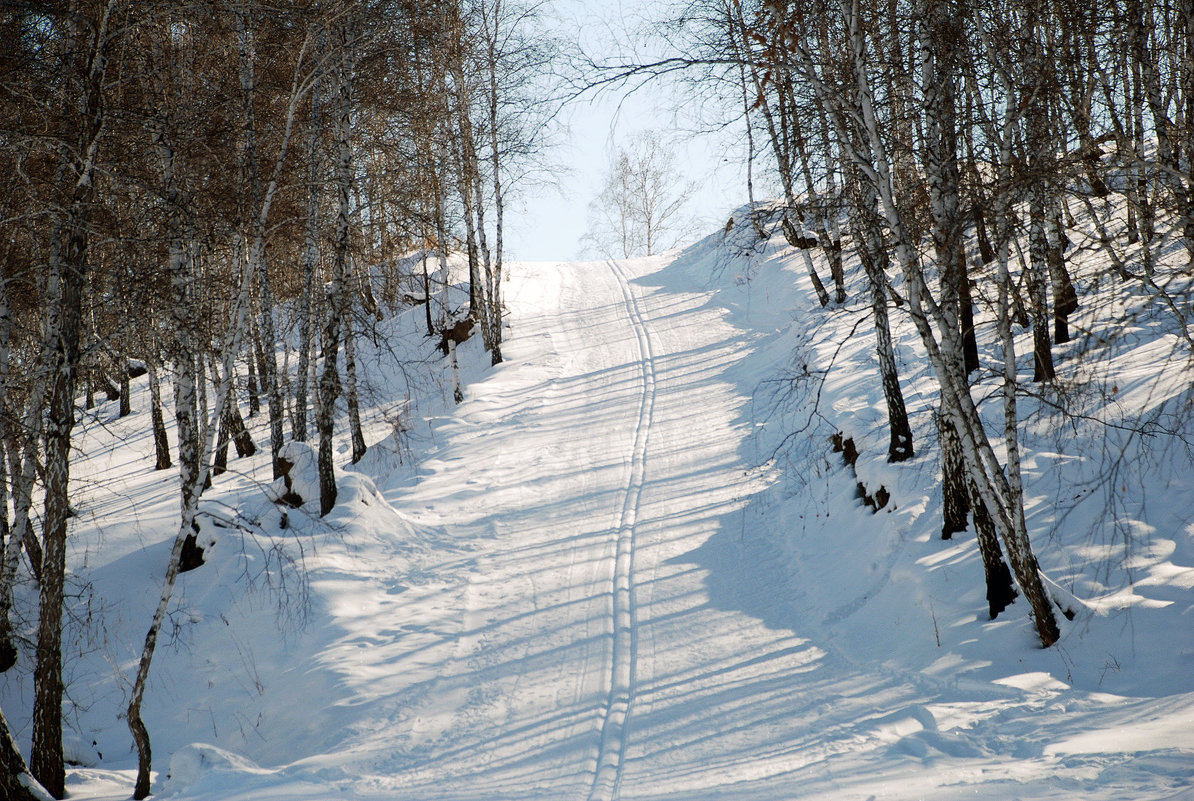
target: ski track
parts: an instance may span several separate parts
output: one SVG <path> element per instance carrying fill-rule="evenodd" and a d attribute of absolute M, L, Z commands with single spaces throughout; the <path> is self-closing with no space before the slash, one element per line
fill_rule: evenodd
<path fill-rule="evenodd" d="M 653 801 L 904 798 L 1015 798 L 1022 783 L 1050 779 L 1021 797 L 1077 798 L 1103 770 L 1108 784 L 1129 789 L 1154 770 L 1180 777 L 1182 752 L 1158 753 L 1133 768 L 1131 754 L 1085 756 L 1087 722 L 1107 701 L 1075 692 L 1050 732 L 1040 730 L 1039 711 L 1057 692 L 1039 690 L 1027 664 L 1022 691 L 954 675 L 948 658 L 923 673 L 859 657 L 858 639 L 933 638 L 937 621 L 914 607 L 886 633 L 858 618 L 867 596 L 907 590 L 894 566 L 913 535 L 901 533 L 884 553 L 874 551 L 872 512 L 856 504 L 848 481 L 833 525 L 800 540 L 803 562 L 786 562 L 769 532 L 784 521 L 767 519 L 770 476 L 750 448 L 754 421 L 735 368 L 758 341 L 686 277 L 669 274 L 667 258 L 620 262 L 524 265 L 509 293 L 513 322 L 505 363 L 471 386 L 464 402 L 443 422 L 415 484 L 388 488 L 387 499 L 423 530 L 441 532 L 423 573 L 434 578 L 374 603 L 353 599 L 338 618 L 351 633 L 321 660 L 342 672 L 348 703 L 362 713 L 345 745 L 359 776 L 349 781 L 353 798 L 395 801 Z M 818 587 L 855 584 L 858 559 L 838 555 L 870 553 L 862 599 Z M 1125 705 L 1125 720 L 1158 713 L 1164 704 Z M 900 531 L 909 532 L 923 510 L 913 503 L 901 511 Z M 378 565 L 382 587 L 407 583 Z"/>
<path fill-rule="evenodd" d="M 655 391 L 654 358 L 647 326 L 624 271 L 614 260 L 608 266 L 616 274 L 634 330 L 642 373 L 642 397 L 629 460 L 630 470 L 616 537 L 616 555 L 612 580 L 613 638 L 609 695 L 604 712 L 599 754 L 589 801 L 602 801 L 617 797 L 628 736 L 631 707 L 634 698 L 637 631 L 635 592 L 633 581 L 635 530 L 645 474 L 647 451 L 652 425 Z"/>
<path fill-rule="evenodd" d="M 507 290 L 512 323 L 503 364 L 475 378 L 461 404 L 436 421 L 413 477 L 406 470 L 376 481 L 390 509 L 358 478 L 351 523 L 312 550 L 312 611 L 318 621 L 285 648 L 253 640 L 261 598 L 226 599 L 220 582 L 202 591 L 221 595 L 205 639 L 160 655 L 159 679 L 157 727 L 184 758 L 155 766 L 183 775 L 162 797 L 211 801 L 338 798 L 344 801 L 911 801 L 1113 799 L 1192 801 L 1189 735 L 1193 697 L 1181 677 L 1133 698 L 1103 689 L 1091 652 L 1035 651 L 1022 616 L 982 624 L 981 637 L 1000 637 L 1008 653 L 968 649 L 977 633 L 969 610 L 932 602 L 973 583 L 973 574 L 953 569 L 975 546 L 925 540 L 925 499 L 909 495 L 880 518 L 855 498 L 856 473 L 825 458 L 770 468 L 753 394 L 778 354 L 766 319 L 745 319 L 687 266 L 666 257 L 609 262 L 520 264 Z M 774 470 L 811 470 L 825 497 L 786 506 Z M 1190 587 L 1180 568 L 1177 580 L 1154 574 L 1136 585 L 1174 596 Z M 887 481 L 931 466 L 887 468 L 872 461 L 862 466 Z M 1189 640 L 1175 633 L 1171 675 L 1186 666 Z M 127 798 L 128 776 L 103 794 L 69 793 L 102 801 Z M 107 580 L 148 563 L 134 548 Z M 157 476 L 138 493 L 169 496 Z M 1089 671 L 1084 686 L 1070 686 L 1069 669 Z M 227 576 L 244 569 L 234 553 L 223 562 Z M 230 638 L 237 660 L 219 659 Z"/>
<path fill-rule="evenodd" d="M 519 334 L 508 343 L 508 362 L 469 393 L 456 416 L 442 424 L 442 444 L 416 485 L 396 490 L 390 501 L 423 525 L 452 532 L 467 556 L 427 568 L 437 584 L 406 593 L 393 612 L 437 620 L 421 637 L 419 660 L 402 660 L 402 689 L 385 706 L 402 709 L 403 728 L 382 741 L 385 713 L 363 727 L 358 749 L 377 792 L 399 798 L 609 800 L 667 786 L 679 773 L 675 754 L 658 759 L 660 737 L 697 746 L 683 756 L 698 784 L 708 784 L 719 744 L 718 715 L 739 703 L 723 686 L 743 666 L 783 667 L 787 636 L 765 646 L 781 658 L 744 661 L 737 642 L 716 635 L 727 626 L 741 629 L 741 616 L 708 610 L 701 572 L 685 558 L 756 490 L 735 452 L 744 435 L 731 422 L 742 401 L 727 384 L 709 384 L 740 348 L 739 333 L 708 306 L 706 293 L 662 290 L 640 282 L 668 263 L 658 260 L 537 266 L 512 299 Z M 631 720 L 641 705 L 645 729 L 641 739 Z M 698 678 L 687 692 L 680 689 L 687 675 Z"/>

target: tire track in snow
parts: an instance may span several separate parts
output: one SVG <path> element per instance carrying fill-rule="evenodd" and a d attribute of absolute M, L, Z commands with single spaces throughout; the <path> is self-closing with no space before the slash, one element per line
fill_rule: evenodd
<path fill-rule="evenodd" d="M 636 614 L 633 582 L 634 538 L 639 502 L 644 482 L 646 451 L 652 423 L 655 395 L 654 358 L 644 319 L 623 268 L 614 260 L 609 265 L 619 283 L 637 342 L 638 355 L 642 373 L 642 393 L 630 458 L 630 472 L 616 535 L 616 550 L 612 587 L 613 636 L 609 693 L 603 711 L 603 719 L 595 774 L 588 801 L 611 801 L 618 796 L 628 737 L 631 708 L 635 693 Z"/>

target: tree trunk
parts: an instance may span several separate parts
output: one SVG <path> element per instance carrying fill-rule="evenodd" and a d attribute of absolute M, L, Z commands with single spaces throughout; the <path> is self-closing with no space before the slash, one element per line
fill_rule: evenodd
<path fill-rule="evenodd" d="M 256 327 L 250 323 L 250 334 L 247 360 L 247 390 L 250 418 L 260 413 L 260 395 L 257 366 L 261 347 L 259 334 Z"/>
<path fill-rule="evenodd" d="M 9 495 L 8 490 L 9 478 L 5 453 L 7 446 L 7 441 L 4 435 L 4 424 L 0 422 L 0 554 L 4 550 L 10 534 L 10 521 L 8 512 L 9 506 Z M 5 414 L 4 404 L 0 400 L 0 415 Z M 0 383 L 0 394 L 5 391 L 2 383 Z"/>
<path fill-rule="evenodd" d="M 353 321 L 350 313 L 343 326 L 345 357 L 345 393 L 349 417 L 352 446 L 352 463 L 357 463 L 365 455 L 367 448 L 362 430 L 359 403 L 355 349 L 355 339 Z"/>
<path fill-rule="evenodd" d="M 454 340 L 450 338 L 447 341 L 448 355 L 450 366 L 454 402 L 459 405 L 463 400 L 463 395 L 460 380 L 458 361 L 456 353 L 456 344 Z"/>
<path fill-rule="evenodd" d="M 30 520 L 39 439 L 42 433 L 44 388 L 39 376 L 35 375 L 34 385 L 26 403 L 20 445 L 15 441 L 9 445 L 11 454 L 9 471 L 12 478 L 13 523 L 4 551 L 2 570 L 0 574 L 0 672 L 8 671 L 16 662 L 18 652 L 12 641 L 11 611 L 13 600 L 12 593 L 23 548 L 29 552 L 31 563 L 38 581 L 40 581 L 41 559 Z"/>
<path fill-rule="evenodd" d="M 336 146 L 334 171 L 337 202 L 336 225 L 333 242 L 333 272 L 328 294 L 329 308 L 323 343 L 324 369 L 321 381 L 318 429 L 320 440 L 318 465 L 321 493 L 321 516 L 328 514 L 335 505 L 337 493 L 334 475 L 332 439 L 335 401 L 339 394 L 338 351 L 343 326 L 348 325 L 348 302 L 347 269 L 350 223 L 352 73 L 355 56 L 355 40 L 350 21 L 342 20 L 337 28 L 339 54 L 335 75 L 337 99 L 334 133 Z"/>
<path fill-rule="evenodd" d="M 1171 122 L 1166 112 L 1167 97 L 1158 74 L 1159 54 L 1149 48 L 1150 35 L 1155 35 L 1152 5 L 1135 0 L 1127 0 L 1128 35 L 1133 44 L 1136 63 L 1139 67 L 1142 84 L 1152 118 L 1152 130 L 1157 142 L 1158 179 L 1174 194 L 1182 227 L 1182 240 L 1190 261 L 1194 264 L 1194 185 L 1189 177 L 1189 163 L 1181 164 L 1182 141 L 1174 142 L 1174 134 L 1181 130 Z M 1194 66 L 1188 62 L 1194 57 L 1188 50 L 1186 54 L 1175 54 L 1174 58 L 1182 63 L 1174 77 L 1181 83 L 1187 106 L 1194 112 Z M 1194 29 L 1194 11 L 1187 0 L 1178 5 L 1177 30 L 1183 34 Z M 1194 133 L 1189 133 L 1194 125 L 1188 117 L 1185 122 L 1190 149 L 1194 151 Z M 1176 101 L 1181 104 L 1181 93 L 1173 92 Z"/>
<path fill-rule="evenodd" d="M 426 246 L 422 249 L 421 259 L 425 300 L 424 305 L 426 329 L 428 338 L 435 336 L 435 329 L 433 320 L 431 299 L 433 295 L 430 277 L 427 262 L 427 250 Z"/>
<path fill-rule="evenodd" d="M 37 782 L 30 772 L 17 746 L 2 710 L 0 710 L 0 796 L 7 801 L 48 801 L 53 797 L 42 787 Z"/>
<path fill-rule="evenodd" d="M 484 323 L 486 313 L 481 260 L 479 250 L 478 220 L 484 220 L 479 206 L 484 202 L 476 190 L 480 186 L 476 142 L 471 116 L 471 87 L 463 71 L 463 23 L 454 13 L 447 34 L 455 40 L 448 47 L 449 68 L 453 75 L 456 124 L 452 144 L 459 167 L 458 189 L 463 209 L 463 219 L 465 226 L 466 252 L 469 269 L 469 304 L 468 315 L 479 322 Z"/>
<path fill-rule="evenodd" d="M 266 239 L 272 206 L 277 194 L 290 143 L 296 111 L 301 100 L 312 84 L 300 82 L 300 71 L 296 69 L 285 112 L 285 118 L 271 174 L 268 179 L 260 172 L 254 111 L 257 80 L 254 37 L 247 26 L 247 14 L 242 10 L 236 13 L 239 72 L 243 106 L 243 127 L 244 143 L 241 147 L 242 167 L 245 181 L 254 204 L 252 216 L 247 222 L 248 233 L 248 262 L 256 278 L 260 310 L 258 322 L 264 346 L 260 378 L 262 391 L 266 394 L 269 416 L 271 457 L 274 479 L 280 477 L 282 469 L 277 456 L 283 445 L 285 409 L 274 349 L 278 341 L 274 320 L 274 300 L 266 250 Z M 303 46 L 304 53 L 309 40 Z"/>
<path fill-rule="evenodd" d="M 65 578 L 66 535 L 70 515 L 69 496 L 70 439 L 74 426 L 74 403 L 80 354 L 79 341 L 82 331 L 82 299 L 86 281 L 87 225 L 83 207 L 89 192 L 74 203 L 60 233 L 61 243 L 51 259 L 52 312 L 45 331 L 50 381 L 48 411 L 45 432 L 45 523 L 35 685 L 34 724 L 31 766 L 34 776 L 55 798 L 65 796 L 65 771 L 62 741 L 62 701 L 63 691 L 61 641 Z"/>
<path fill-rule="evenodd" d="M 989 512 L 998 513 L 997 526 L 1001 533 L 1016 581 L 1029 603 L 1040 640 L 1045 648 L 1053 644 L 1061 637 L 1055 614 L 1042 582 L 1037 561 L 1028 537 L 1023 505 L 1023 491 L 1018 448 L 1017 379 L 1016 352 L 1012 326 L 1012 305 L 1013 287 L 1008 267 L 1012 225 L 1012 199 L 1006 190 L 998 194 L 995 210 L 996 222 L 999 299 L 997 313 L 997 326 L 1004 357 L 1003 389 L 1004 403 L 1004 434 L 1007 471 L 992 474 L 995 481 L 985 488 L 976 481 L 976 493 L 983 494 L 983 502 Z M 1016 94 L 1010 80 L 1003 76 L 1006 98 L 1000 147 L 999 186 L 1010 186 L 1013 133 L 1018 112 Z M 1011 501 L 1001 508 L 994 505 L 998 494 Z M 985 457 L 994 466 L 998 466 L 992 454 Z"/>
<path fill-rule="evenodd" d="M 31 771 L 47 791 L 58 799 L 65 795 L 65 769 L 62 738 L 63 685 L 61 644 L 67 526 L 70 513 L 69 496 L 70 437 L 74 426 L 74 402 L 79 369 L 83 298 L 87 281 L 88 234 L 96 164 L 105 118 L 103 83 L 109 37 L 108 23 L 116 2 L 109 0 L 96 19 L 71 18 L 74 52 L 83 56 L 69 67 L 82 84 L 82 97 L 63 97 L 71 128 L 63 132 L 73 151 L 63 148 L 71 162 L 65 173 L 73 181 L 65 208 L 56 230 L 50 260 L 49 317 L 43 330 L 44 357 L 49 383 L 49 403 L 45 432 L 45 543 L 40 586 L 40 609 L 35 674 Z"/>
<path fill-rule="evenodd" d="M 265 253 L 264 231 L 259 229 L 256 233 L 250 250 L 251 262 L 254 266 L 261 305 L 259 323 L 263 349 L 261 379 L 262 389 L 266 396 L 269 418 L 271 460 L 274 478 L 280 478 L 281 472 L 278 455 L 284 443 L 283 427 L 285 414 L 273 344 L 278 341 L 274 323 L 274 301 Z"/>
<path fill-rule="evenodd" d="M 1004 560 L 995 526 L 976 488 L 970 485 L 970 497 L 973 503 L 973 516 L 977 540 L 983 564 L 989 615 L 992 621 L 1013 602 L 1017 595 L 1009 568 Z"/>
<path fill-rule="evenodd" d="M 886 268 L 888 258 L 879 223 L 873 211 L 876 199 L 873 190 L 861 176 L 856 175 L 851 182 L 851 196 L 854 201 L 853 218 L 855 229 L 855 239 L 859 244 L 859 257 L 870 283 L 877 358 L 879 363 L 880 376 L 888 413 L 890 435 L 888 461 L 894 463 L 911 459 L 914 455 L 913 438 L 900 385 L 887 307 L 887 283 Z"/>
<path fill-rule="evenodd" d="M 8 279 L 0 275 L 0 552 L 2 552 L 8 540 L 10 530 L 9 507 L 9 481 L 16 478 L 15 473 L 10 476 L 5 451 L 10 447 L 9 430 L 9 407 L 12 327 L 12 318 L 8 300 Z M 0 666 L 4 660 L 0 658 Z"/>
<path fill-rule="evenodd" d="M 1047 259 L 1050 283 L 1053 295 L 1054 341 L 1058 343 L 1070 342 L 1068 318 L 1079 306 L 1077 295 L 1065 264 L 1064 252 L 1067 239 L 1056 214 L 1053 219 L 1047 232 L 1049 245 L 1047 253 Z"/>
<path fill-rule="evenodd" d="M 227 410 L 221 417 L 218 427 L 215 454 L 212 470 L 213 477 L 217 477 L 227 472 L 229 439 L 229 427 Z"/>
<path fill-rule="evenodd" d="M 920 0 L 917 17 L 925 122 L 924 173 L 927 179 L 932 222 L 931 231 L 940 279 L 940 306 L 944 322 L 959 333 L 963 348 L 958 356 L 963 373 L 968 374 L 979 367 L 967 270 L 960 194 L 959 151 L 956 104 L 960 28 L 946 0 Z"/>
<path fill-rule="evenodd" d="M 197 442 L 202 442 L 207 439 L 208 431 L 210 424 L 208 418 L 209 400 L 207 390 L 207 369 L 203 351 L 194 350 L 195 366 L 195 382 L 196 404 L 195 420 L 198 427 L 196 436 Z M 200 273 L 197 263 L 192 263 L 189 271 L 197 283 Z M 195 453 L 199 453 L 197 445 Z M 197 325 L 195 329 L 197 335 Z"/>
<path fill-rule="evenodd" d="M 235 396 L 235 376 L 233 374 L 229 398 L 226 405 L 227 409 L 226 414 L 233 443 L 239 458 L 245 458 L 255 455 L 258 449 L 254 442 L 242 416 Z"/>
<path fill-rule="evenodd" d="M 339 393 L 339 382 L 337 362 L 339 331 L 339 321 L 334 309 L 329 309 L 323 335 L 323 370 L 320 380 L 319 403 L 317 409 L 317 431 L 319 439 L 318 464 L 321 516 L 325 516 L 334 508 L 338 493 L 334 472 L 334 459 L 333 444 L 335 401 Z"/>
<path fill-rule="evenodd" d="M 311 365 L 315 333 L 315 289 L 319 258 L 319 216 L 321 197 L 321 158 L 320 135 L 322 127 L 322 80 L 317 78 L 312 88 L 306 141 L 307 169 L 307 199 L 303 264 L 304 273 L 302 294 L 299 303 L 299 351 L 296 388 L 292 418 L 292 436 L 295 441 L 306 442 L 308 438 L 308 420 L 309 392 L 308 375 Z M 319 35 L 317 53 L 321 58 L 325 51 L 325 36 Z"/>
<path fill-rule="evenodd" d="M 979 172 L 973 144 L 973 136 L 967 128 L 967 174 L 972 190 L 969 197 L 970 203 L 971 220 L 973 224 L 981 262 L 984 265 L 990 264 L 996 257 L 995 250 L 990 240 L 986 211 L 989 201 L 983 186 L 983 181 Z"/>
<path fill-rule="evenodd" d="M 873 257 L 863 260 L 871 263 L 868 273 L 870 279 L 872 296 L 872 309 L 875 321 L 876 351 L 879 359 L 881 380 L 887 408 L 890 429 L 888 461 L 893 463 L 908 460 L 914 456 L 913 439 L 900 384 L 887 312 L 886 283 L 885 271 L 881 264 L 876 264 Z"/>
<path fill-rule="evenodd" d="M 1176 5 L 1177 29 L 1180 33 L 1173 38 L 1185 49 L 1182 53 L 1179 80 L 1181 100 L 1185 102 L 1182 114 L 1181 142 L 1185 152 L 1184 192 L 1179 197 L 1179 210 L 1183 218 L 1182 223 L 1183 240 L 1187 250 L 1189 266 L 1194 266 L 1194 0 L 1182 0 Z"/>
<path fill-rule="evenodd" d="M 201 380 L 202 355 L 194 349 L 200 339 L 195 318 L 195 276 L 189 271 L 182 244 L 177 239 L 171 244 L 170 271 L 174 302 L 172 312 L 175 331 L 175 412 L 179 444 L 179 476 L 181 519 L 166 570 L 161 596 L 144 643 L 126 717 L 138 755 L 138 768 L 133 797 L 139 801 L 150 794 L 152 751 L 149 733 L 141 717 L 141 710 L 152 660 L 161 628 L 169 607 L 177 577 L 181 571 L 181 558 L 184 542 L 198 532 L 196 521 L 199 501 L 210 476 L 209 467 L 213 449 L 213 438 L 230 397 L 235 353 L 240 352 L 242 337 L 249 319 L 251 275 L 248 264 L 241 276 L 236 310 L 223 344 L 224 365 L 212 417 L 201 426 L 196 418 L 198 413 L 197 386 Z M 168 150 L 162 147 L 168 174 L 171 170 Z M 197 435 L 201 427 L 207 433 L 201 442 Z"/>
<path fill-rule="evenodd" d="M 122 356 L 119 360 L 121 368 L 119 387 L 119 409 L 118 416 L 122 418 L 131 414 L 131 384 L 128 361 Z"/>
<path fill-rule="evenodd" d="M 1052 381 L 1055 375 L 1048 321 L 1046 278 L 1048 267 L 1048 242 L 1045 228 L 1046 222 L 1044 212 L 1043 187 L 1036 186 L 1030 192 L 1029 262 L 1026 266 L 1026 274 L 1028 294 L 1028 307 L 1033 329 L 1034 382 Z"/>
<path fill-rule="evenodd" d="M 951 416 L 961 439 L 965 461 L 986 507 L 992 514 L 1005 543 L 1014 575 L 1030 605 L 1040 641 L 1045 648 L 1057 642 L 1059 629 L 1024 528 L 1023 497 L 1012 489 L 987 438 L 978 412 L 963 379 L 945 355 L 962 352 L 955 332 L 941 320 L 917 258 L 916 247 L 905 226 L 894 193 L 890 161 L 883 141 L 866 70 L 866 47 L 858 6 L 843 0 L 840 7 L 846 19 L 854 91 L 849 113 L 861 121 L 864 140 L 849 152 L 859 168 L 870 176 L 881 201 L 881 210 L 891 231 L 897 258 L 908 284 L 909 310 L 942 391 L 943 410 Z M 795 51 L 801 60 L 802 71 L 817 92 L 824 112 L 831 115 L 845 138 L 846 116 L 823 82 L 808 52 L 800 50 L 798 40 Z M 1008 91 L 1009 103 L 1016 93 Z"/>
<path fill-rule="evenodd" d="M 941 451 L 942 471 L 943 519 L 941 538 L 945 540 L 951 539 L 953 534 L 966 530 L 970 505 L 966 479 L 966 471 L 959 434 L 949 419 L 939 408 L 936 415 Z"/>
<path fill-rule="evenodd" d="M 151 423 L 155 448 L 155 470 L 164 470 L 172 467 L 168 440 L 164 420 L 161 395 L 160 381 L 155 357 L 148 357 L 146 361 L 147 371 L 151 397 Z"/>
<path fill-rule="evenodd" d="M 1049 241 L 1047 232 L 1050 191 L 1046 183 L 1055 167 L 1050 122 L 1052 110 L 1050 93 L 1045 90 L 1044 58 L 1035 23 L 1027 26 L 1031 54 L 1024 69 L 1029 85 L 1031 107 L 1026 115 L 1025 144 L 1028 158 L 1029 258 L 1025 268 L 1029 313 L 1032 321 L 1034 348 L 1034 382 L 1052 381 L 1055 374 L 1048 320 L 1047 287 Z"/>
<path fill-rule="evenodd" d="M 781 225 L 785 238 L 792 247 L 799 249 L 804 259 L 806 268 L 821 306 L 825 307 L 829 305 L 830 299 L 826 288 L 821 280 L 807 249 L 798 244 L 802 238 L 786 215 L 782 221 Z"/>
<path fill-rule="evenodd" d="M 763 84 L 756 74 L 755 79 L 760 98 L 764 98 L 760 105 L 766 123 L 784 194 L 786 212 L 795 212 L 797 205 L 794 192 L 793 159 L 798 155 L 792 152 L 793 128 L 799 136 L 799 121 L 792 115 L 787 114 L 782 78 L 777 88 L 778 111 L 773 114 L 763 95 Z M 800 246 L 801 237 L 786 213 L 780 225 L 786 241 L 793 247 L 801 250 L 809 276 L 821 306 L 826 308 L 830 301 L 828 293 L 806 249 Z M 808 190 L 815 193 L 815 187 L 809 183 Z"/>

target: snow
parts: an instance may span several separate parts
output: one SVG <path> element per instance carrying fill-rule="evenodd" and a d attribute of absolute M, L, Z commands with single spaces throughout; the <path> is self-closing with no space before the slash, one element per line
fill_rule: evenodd
<path fill-rule="evenodd" d="M 902 465 L 887 464 L 885 414 L 861 284 L 845 306 L 819 310 L 801 260 L 778 239 L 751 248 L 735 231 L 659 257 L 618 262 L 511 264 L 506 362 L 492 369 L 475 339 L 460 347 L 466 400 L 453 407 L 447 367 L 420 333 L 421 307 L 390 318 L 358 342 L 369 454 L 351 467 L 347 437 L 337 438 L 339 505 L 320 520 L 312 449 L 286 445 L 301 508 L 281 507 L 265 454 L 233 461 L 202 502 L 207 564 L 181 577 L 142 713 L 154 742 L 157 796 L 190 801 L 249 799 L 736 799 L 1194 799 L 1194 466 L 1181 438 L 1191 436 L 1189 354 L 1172 318 L 1133 286 L 1098 280 L 1104 266 L 1092 257 L 1077 269 L 1085 304 L 1073 324 L 1091 335 L 1058 351 L 1066 405 L 1083 416 L 1064 420 L 1046 402 L 1022 399 L 1029 530 L 1053 594 L 1077 612 L 1054 649 L 1039 649 L 1023 600 L 987 621 L 981 562 L 969 532 L 942 542 L 931 374 L 910 325 L 895 313 L 897 352 L 918 455 Z M 122 715 L 177 523 L 176 475 L 153 471 L 146 386 L 139 379 L 132 418 L 116 419 L 112 403 L 86 414 L 72 477 L 77 518 L 71 533 L 72 604 L 67 644 L 71 799 L 127 799 L 137 765 Z M 29 739 L 30 658 L 0 683 L 0 702 L 25 749 Z M 853 438 L 861 455 L 853 468 L 828 443 L 835 431 Z M 974 392 L 996 426 L 1001 407 L 991 378 Z M 877 512 L 857 498 L 857 484 L 892 496 Z M 249 420 L 258 445 L 268 442 L 260 415 Z M 989 316 L 980 314 L 980 337 L 994 337 Z"/>

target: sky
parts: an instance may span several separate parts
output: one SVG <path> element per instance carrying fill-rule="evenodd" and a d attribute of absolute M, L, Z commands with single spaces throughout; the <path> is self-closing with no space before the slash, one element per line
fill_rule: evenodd
<path fill-rule="evenodd" d="M 701 235 L 724 224 L 734 209 L 747 201 L 741 149 L 733 140 L 741 135 L 740 125 L 723 133 L 689 134 L 692 101 L 675 88 L 659 81 L 632 92 L 619 89 L 584 97 L 568 105 L 561 116 L 558 143 L 545 156 L 561 168 L 552 171 L 558 185 L 534 187 L 519 193 L 509 204 L 507 212 L 507 258 L 518 260 L 565 260 L 581 256 L 580 238 L 586 233 L 590 202 L 599 193 L 612 153 L 633 134 L 647 129 L 665 132 L 670 138 L 685 179 L 699 186 L 686 211 L 696 220 L 695 233 Z M 550 5 L 556 31 L 568 46 L 584 42 L 588 47 L 600 49 L 602 55 L 610 52 L 608 45 L 597 44 L 609 35 L 622 36 L 625 29 L 638 25 L 619 4 L 594 0 L 554 0 Z M 634 5 L 633 13 L 639 16 L 663 15 L 666 3 L 648 0 Z"/>

